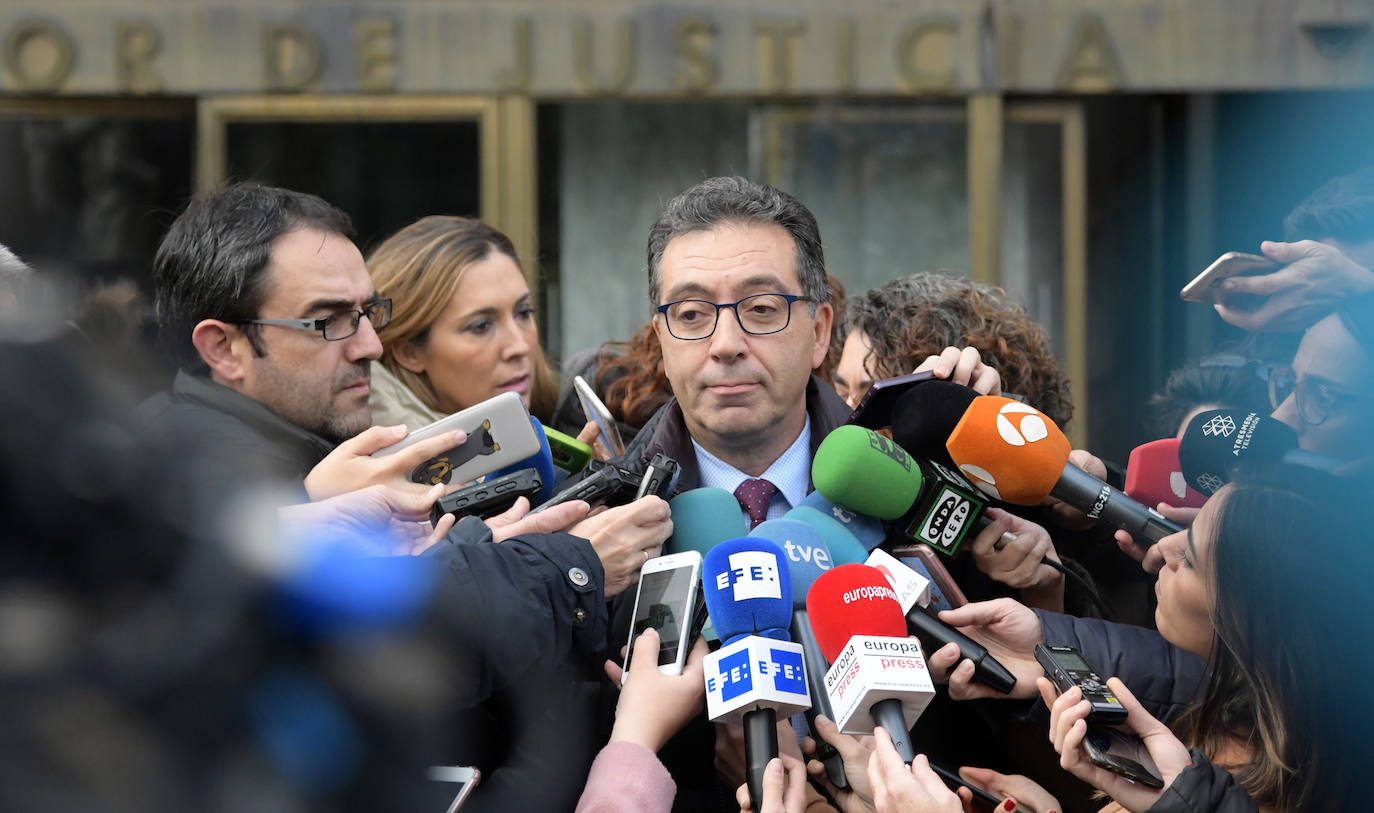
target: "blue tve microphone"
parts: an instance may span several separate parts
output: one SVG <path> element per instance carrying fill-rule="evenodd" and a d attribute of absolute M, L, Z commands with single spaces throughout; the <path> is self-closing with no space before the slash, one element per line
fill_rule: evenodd
<path fill-rule="evenodd" d="M 869 554 L 869 549 L 842 523 L 838 521 L 829 513 L 823 513 L 815 508 L 805 505 L 799 505 L 786 513 L 783 518 L 803 522 L 819 532 L 826 545 L 833 564 L 864 563 Z"/>
<path fill-rule="evenodd" d="M 814 581 L 834 564 L 825 541 L 815 528 L 803 521 L 781 518 L 762 522 L 750 534 L 777 543 L 784 551 L 791 576 L 793 610 L 789 632 L 792 640 L 801 645 L 812 706 L 803 714 L 807 730 L 817 745 L 817 756 L 824 765 L 831 783 L 840 788 L 848 787 L 842 757 L 836 749 L 820 737 L 815 725 L 815 717 L 820 713 L 833 720 L 823 681 L 829 666 L 822 653 L 811 626 L 806 607 L 807 596 Z M 800 722 L 794 718 L 798 731 L 802 731 Z"/>
<path fill-rule="evenodd" d="M 531 505 L 539 505 L 548 501 L 554 494 L 556 472 L 547 438 L 541 423 L 534 417 L 529 418 L 540 443 L 540 451 L 528 458 L 496 471 L 483 478 L 484 482 L 524 469 L 533 468 L 539 475 L 543 488 L 537 499 L 531 501 Z"/>
<path fill-rule="evenodd" d="M 708 717 L 717 722 L 742 720 L 745 731 L 747 782 L 755 810 L 761 809 L 763 776 L 767 763 L 778 755 L 776 721 L 778 712 L 788 717 L 811 706 L 801 645 L 791 642 L 788 635 L 793 605 L 791 576 L 786 553 L 775 543 L 765 539 L 746 537 L 722 542 L 707 552 L 702 570 L 704 595 L 710 616 L 724 646 L 707 657 L 704 664 Z"/>
<path fill-rule="evenodd" d="M 800 502 L 797 507 L 809 507 L 829 517 L 847 530 L 870 552 L 884 541 L 886 535 L 882 522 L 877 519 L 839 506 L 829 500 L 818 491 L 814 491 Z"/>

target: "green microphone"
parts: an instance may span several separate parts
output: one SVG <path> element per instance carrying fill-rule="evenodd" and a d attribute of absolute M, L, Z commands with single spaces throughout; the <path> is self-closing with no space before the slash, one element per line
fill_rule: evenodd
<path fill-rule="evenodd" d="M 921 470 L 914 459 L 893 441 L 867 428 L 854 425 L 845 425 L 834 429 L 821 443 L 813 459 L 812 478 L 816 490 L 830 502 L 856 512 L 885 520 L 897 519 L 907 512 L 921 493 L 923 482 Z"/>

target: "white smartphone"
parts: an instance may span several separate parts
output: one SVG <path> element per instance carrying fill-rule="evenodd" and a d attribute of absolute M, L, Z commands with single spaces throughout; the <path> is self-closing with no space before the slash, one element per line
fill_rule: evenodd
<path fill-rule="evenodd" d="M 573 387 L 587 419 L 595 422 L 598 426 L 601 440 L 613 456 L 618 456 L 624 453 L 625 445 L 620 435 L 617 423 L 605 405 L 596 394 L 592 387 L 580 376 L 573 376 Z"/>
<path fill-rule="evenodd" d="M 528 411 L 519 395 L 513 392 L 504 392 L 499 395 L 413 431 L 400 441 L 373 453 L 372 457 L 383 457 L 395 454 L 421 441 L 455 429 L 463 429 L 468 436 L 465 442 L 418 465 L 409 474 L 409 481 L 425 485 L 467 483 L 539 453 L 542 446 L 532 424 Z"/>
<path fill-rule="evenodd" d="M 427 775 L 430 780 L 458 784 L 457 794 L 447 809 L 447 813 L 455 813 L 470 795 L 482 776 L 477 768 L 465 766 L 439 766 L 430 768 Z"/>
<path fill-rule="evenodd" d="M 1222 255 L 1182 289 L 1180 295 L 1183 300 L 1210 303 L 1222 303 L 1234 308 L 1245 310 L 1256 308 L 1263 297 L 1231 295 L 1224 294 L 1217 286 L 1222 280 L 1232 277 L 1269 273 L 1278 269 L 1279 265 L 1266 257 L 1238 252 L 1228 252 Z"/>
<path fill-rule="evenodd" d="M 642 567 L 635 602 L 632 627 L 622 677 L 622 685 L 628 675 L 635 639 L 648 627 L 654 627 L 660 635 L 659 672 L 665 674 L 681 674 L 690 648 L 705 619 L 704 602 L 701 593 L 701 579 L 702 555 L 695 550 L 651 558 Z"/>

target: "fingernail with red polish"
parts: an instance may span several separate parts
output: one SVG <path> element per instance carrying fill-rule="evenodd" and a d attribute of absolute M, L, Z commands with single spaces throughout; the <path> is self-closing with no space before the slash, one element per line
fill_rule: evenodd
<path fill-rule="evenodd" d="M 1008 813 L 1016 808 L 1016 803 L 1012 798 L 1008 798 L 1002 806 L 1005 811 L 1008 811 Z"/>

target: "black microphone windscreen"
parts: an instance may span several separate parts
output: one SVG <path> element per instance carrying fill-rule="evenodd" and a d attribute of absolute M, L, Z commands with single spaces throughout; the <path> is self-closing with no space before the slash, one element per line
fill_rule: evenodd
<path fill-rule="evenodd" d="M 971 388 L 950 381 L 932 380 L 911 389 L 898 399 L 893 409 L 891 428 L 892 439 L 912 456 L 931 459 L 954 468 L 945 444 L 977 395 Z"/>
<path fill-rule="evenodd" d="M 1254 412 L 1235 412 L 1227 410 L 1209 410 L 1198 413 L 1189 423 L 1180 439 L 1179 450 L 1180 468 L 1186 480 L 1200 493 L 1210 496 L 1231 479 L 1230 470 L 1242 461 L 1262 463 L 1278 463 L 1283 461 L 1286 454 L 1298 448 L 1298 440 L 1295 430 L 1280 421 Z"/>

